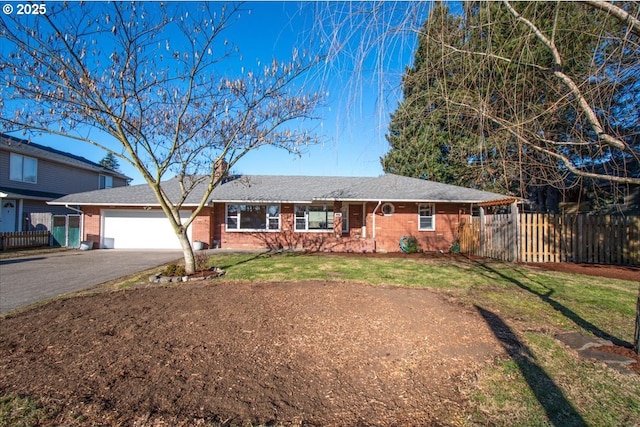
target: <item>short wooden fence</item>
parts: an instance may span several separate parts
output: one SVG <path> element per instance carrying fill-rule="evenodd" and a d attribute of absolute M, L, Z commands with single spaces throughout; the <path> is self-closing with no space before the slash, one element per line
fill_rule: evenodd
<path fill-rule="evenodd" d="M 500 260 L 537 263 L 544 262 L 567 262 L 624 265 L 640 265 L 640 217 L 578 214 L 557 215 L 553 214 L 532 214 L 525 213 L 515 215 L 511 214 L 489 215 L 474 218 L 461 224 L 459 234 L 461 252 Z"/>
<path fill-rule="evenodd" d="M 38 230 L 36 231 L 8 232 L 0 233 L 0 250 L 7 250 L 11 249 L 50 246 L 50 232 Z"/>

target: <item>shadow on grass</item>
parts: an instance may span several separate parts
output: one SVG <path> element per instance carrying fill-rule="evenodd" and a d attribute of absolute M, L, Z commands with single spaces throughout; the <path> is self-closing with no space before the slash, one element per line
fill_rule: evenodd
<path fill-rule="evenodd" d="M 570 426 L 577 427 L 588 425 L 553 380 L 536 362 L 535 357 L 529 348 L 521 342 L 511 328 L 498 316 L 492 312 L 476 305 L 476 309 L 488 325 L 507 353 L 517 365 L 527 383 L 538 401 L 545 411 L 550 423 L 555 426 Z"/>
<path fill-rule="evenodd" d="M 554 309 L 583 329 L 600 338 L 611 341 L 615 345 L 631 348 L 632 344 L 626 341 L 611 335 L 590 322 L 584 319 L 567 307 L 551 298 L 555 290 L 547 288 L 549 292 L 541 292 L 534 289 L 523 282 L 513 277 L 507 275 L 493 268 L 485 263 L 475 260 L 475 264 L 483 269 L 500 277 L 524 290 L 537 296 L 544 302 L 548 304 Z"/>

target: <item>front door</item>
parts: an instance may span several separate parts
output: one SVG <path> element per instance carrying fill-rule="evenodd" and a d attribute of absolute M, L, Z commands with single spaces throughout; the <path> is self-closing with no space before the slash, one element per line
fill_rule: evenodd
<path fill-rule="evenodd" d="M 349 204 L 348 207 L 348 218 L 349 234 L 353 237 L 362 237 L 363 225 L 363 219 L 362 214 L 363 210 L 361 204 Z"/>
<path fill-rule="evenodd" d="M 16 200 L 0 199 L 1 200 L 0 204 L 1 208 L 0 213 L 0 232 L 12 232 L 16 231 Z"/>

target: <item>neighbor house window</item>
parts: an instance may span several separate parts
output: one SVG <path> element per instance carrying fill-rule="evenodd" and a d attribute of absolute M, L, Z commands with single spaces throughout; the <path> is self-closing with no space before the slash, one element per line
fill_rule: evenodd
<path fill-rule="evenodd" d="M 295 231 L 332 231 L 334 224 L 334 213 L 333 206 L 325 205 L 297 205 L 295 208 Z"/>
<path fill-rule="evenodd" d="M 113 178 L 110 176 L 103 175 L 99 175 L 99 189 L 113 188 Z"/>
<path fill-rule="evenodd" d="M 226 229 L 231 231 L 235 230 L 244 231 L 272 231 L 280 229 L 280 205 L 271 205 L 245 204 L 241 205 L 235 204 L 228 204 L 226 216 Z"/>
<path fill-rule="evenodd" d="M 419 230 L 435 230 L 435 211 L 434 204 L 419 204 Z"/>
<path fill-rule="evenodd" d="M 13 153 L 10 153 L 10 180 L 15 181 L 19 181 L 33 183 L 37 183 L 37 159 Z"/>

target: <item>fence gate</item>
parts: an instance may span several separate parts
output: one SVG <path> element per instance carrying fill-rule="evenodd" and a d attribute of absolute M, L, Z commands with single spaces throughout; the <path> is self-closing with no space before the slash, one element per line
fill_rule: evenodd
<path fill-rule="evenodd" d="M 75 248 L 80 246 L 80 215 L 53 215 L 52 224 L 52 230 L 53 246 L 63 246 Z"/>

